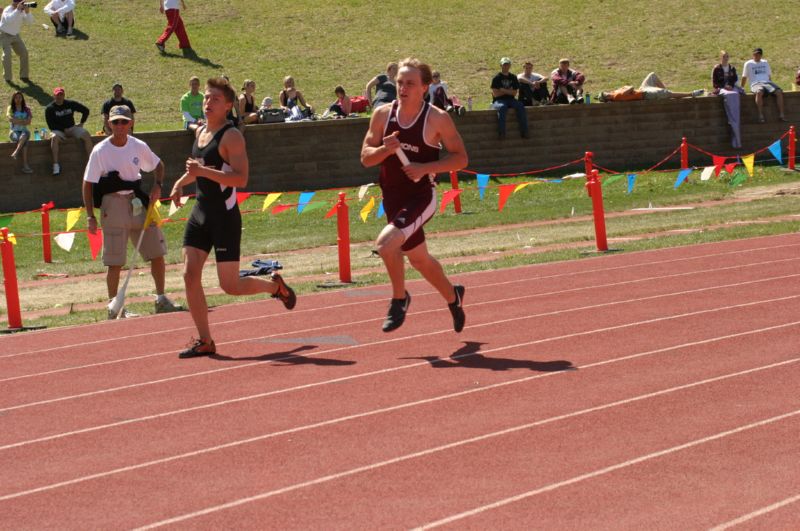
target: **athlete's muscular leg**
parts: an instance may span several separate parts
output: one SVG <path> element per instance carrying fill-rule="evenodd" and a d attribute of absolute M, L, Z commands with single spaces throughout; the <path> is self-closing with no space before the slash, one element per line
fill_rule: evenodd
<path fill-rule="evenodd" d="M 455 302 L 456 298 L 453 285 L 446 276 L 440 263 L 429 253 L 425 241 L 405 253 L 413 267 L 420 272 L 423 276 L 444 298 L 448 304 Z"/>
<path fill-rule="evenodd" d="M 250 295 L 264 293 L 275 294 L 279 288 L 277 283 L 270 280 L 260 279 L 252 276 L 246 277 L 239 277 L 239 261 L 228 261 L 226 262 L 217 262 L 217 270 L 220 286 L 227 294 L 236 296 L 243 295 Z"/>
<path fill-rule="evenodd" d="M 208 319 L 208 310 L 205 296 L 202 284 L 202 269 L 208 255 L 205 251 L 194 247 L 183 247 L 184 259 L 184 269 L 183 273 L 187 304 L 201 340 L 208 342 L 212 341 Z"/>
<path fill-rule="evenodd" d="M 392 297 L 396 299 L 405 299 L 404 261 L 401 247 L 404 242 L 404 235 L 393 225 L 390 224 L 385 226 L 379 235 L 376 241 L 377 249 L 386 267 L 392 286 Z"/>

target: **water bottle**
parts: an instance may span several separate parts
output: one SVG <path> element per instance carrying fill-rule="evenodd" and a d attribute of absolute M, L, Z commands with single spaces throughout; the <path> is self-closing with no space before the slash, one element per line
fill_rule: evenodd
<path fill-rule="evenodd" d="M 132 203 L 133 212 L 132 212 L 134 216 L 138 216 L 142 213 L 143 209 L 143 204 L 141 200 L 137 197 L 136 197 L 132 200 L 131 205 Z"/>
<path fill-rule="evenodd" d="M 38 129 L 34 129 L 34 141 L 38 141 L 42 139 L 41 138 L 40 133 Z"/>
<path fill-rule="evenodd" d="M 585 95 L 585 104 L 590 104 L 591 102 L 590 92 L 589 94 L 588 91 Z"/>
<path fill-rule="evenodd" d="M 467 110 L 471 112 L 472 110 L 472 98 L 470 95 L 467 100 Z"/>

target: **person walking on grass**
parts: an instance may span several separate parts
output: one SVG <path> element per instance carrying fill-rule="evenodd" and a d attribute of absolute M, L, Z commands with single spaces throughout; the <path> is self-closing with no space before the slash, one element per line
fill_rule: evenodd
<path fill-rule="evenodd" d="M 117 296 L 121 269 L 126 262 L 128 241 L 138 242 L 145 220 L 148 203 L 157 201 L 161 194 L 164 177 L 164 164 L 144 142 L 129 135 L 133 120 L 131 111 L 126 105 L 112 107 L 109 112 L 109 122 L 113 134 L 99 143 L 92 150 L 84 174 L 82 194 L 87 214 L 88 231 L 94 235 L 99 227 L 94 211 L 95 206 L 100 208 L 103 243 L 103 262 L 108 268 L 106 279 L 109 299 L 113 300 Z M 150 226 L 145 229 L 139 250 L 143 259 L 150 262 L 156 290 L 155 313 L 180 312 L 183 308 L 174 304 L 165 294 L 165 257 L 167 250 L 164 236 L 159 226 Z M 141 190 L 141 171 L 154 173 L 155 180 L 148 196 Z M 138 316 L 124 308 L 118 318 L 126 318 Z M 109 308 L 108 319 L 118 319 L 117 312 Z"/>
<path fill-rule="evenodd" d="M 0 17 L 0 43 L 3 49 L 3 62 L 4 78 L 7 83 L 11 83 L 13 78 L 12 69 L 12 50 L 19 56 L 20 66 L 20 79 L 26 83 L 30 83 L 29 74 L 29 56 L 25 44 L 20 35 L 23 24 L 32 24 L 34 20 L 28 5 L 20 0 L 13 0 L 11 5 L 4 8 Z"/>
<path fill-rule="evenodd" d="M 249 166 L 244 135 L 228 121 L 227 116 L 236 101 L 236 93 L 228 81 L 221 78 L 212 78 L 207 81 L 204 94 L 204 109 L 206 123 L 197 129 L 191 157 L 186 161 L 186 172 L 175 182 L 170 195 L 176 206 L 181 206 L 180 200 L 185 186 L 197 182 L 196 202 L 186 225 L 184 236 L 184 278 L 187 302 L 199 336 L 179 357 L 186 358 L 216 354 L 216 348 L 210 332 L 207 304 L 202 283 L 202 269 L 213 246 L 215 252 L 217 273 L 221 288 L 229 295 L 249 295 L 267 293 L 280 300 L 287 309 L 294 309 L 296 302 L 295 293 L 277 272 L 273 272 L 270 280 L 239 276 L 241 217 L 236 198 L 236 189 L 247 185 Z"/>
<path fill-rule="evenodd" d="M 179 43 L 179 48 L 186 53 L 193 51 L 186 31 L 185 26 L 180 14 L 180 9 L 186 10 L 186 5 L 184 0 L 159 0 L 160 6 L 160 12 L 166 16 L 167 20 L 167 25 L 164 31 L 155 44 L 155 45 L 162 54 L 166 53 L 165 44 L 173 33 L 177 36 Z"/>
<path fill-rule="evenodd" d="M 414 58 L 407 58 L 400 63 L 397 79 L 398 100 L 374 110 L 361 150 L 361 161 L 365 168 L 380 165 L 380 182 L 385 210 L 389 221 L 377 238 L 376 247 L 385 264 L 392 286 L 392 299 L 382 328 L 385 333 L 395 330 L 403 324 L 411 299 L 405 288 L 404 256 L 442 296 L 448 304 L 452 316 L 454 330 L 459 333 L 465 325 L 465 315 L 462 307 L 465 287 L 451 284 L 439 262 L 428 253 L 423 226 L 434 214 L 437 204 L 434 179 L 436 174 L 464 168 L 468 162 L 468 156 L 462 140 L 449 114 L 425 102 L 424 97 L 433 78 L 430 66 Z M 441 145 L 448 153 L 440 159 Z"/>

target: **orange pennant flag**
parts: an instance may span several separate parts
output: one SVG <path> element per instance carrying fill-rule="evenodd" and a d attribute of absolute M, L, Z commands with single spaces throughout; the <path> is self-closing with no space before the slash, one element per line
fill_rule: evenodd
<path fill-rule="evenodd" d="M 509 184 L 505 185 L 500 185 L 499 190 L 498 211 L 502 212 L 503 209 L 509 196 L 513 194 L 517 186 L 516 184 Z"/>
<path fill-rule="evenodd" d="M 458 197 L 462 190 L 458 189 L 452 189 L 444 192 L 441 203 L 440 209 L 440 213 L 444 212 L 448 204 L 454 201 L 456 197 Z"/>
<path fill-rule="evenodd" d="M 338 203 L 334 203 L 332 208 L 328 211 L 325 217 L 325 219 L 327 219 L 331 217 L 337 213 L 337 211 Z"/>
<path fill-rule="evenodd" d="M 290 209 L 293 208 L 293 205 L 276 205 L 272 210 L 272 214 L 275 215 Z"/>
<path fill-rule="evenodd" d="M 96 260 L 99 253 L 102 248 L 102 229 L 98 228 L 96 233 L 92 234 L 88 231 L 86 232 L 89 242 L 92 260 Z"/>

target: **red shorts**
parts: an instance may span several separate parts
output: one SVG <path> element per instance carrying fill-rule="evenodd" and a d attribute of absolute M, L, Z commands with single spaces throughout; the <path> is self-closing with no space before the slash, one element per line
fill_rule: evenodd
<path fill-rule="evenodd" d="M 406 239 L 401 248 L 404 251 L 409 251 L 425 241 L 423 225 L 432 218 L 436 210 L 437 202 L 435 189 L 432 185 L 422 193 L 418 193 L 409 198 L 393 198 L 391 192 L 384 191 L 383 203 L 389 224 L 399 229 Z"/>

